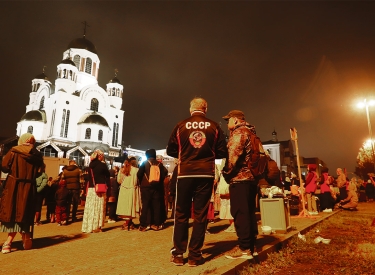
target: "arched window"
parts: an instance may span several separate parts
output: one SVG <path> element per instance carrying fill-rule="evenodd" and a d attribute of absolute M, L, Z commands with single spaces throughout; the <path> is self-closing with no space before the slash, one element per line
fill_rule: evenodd
<path fill-rule="evenodd" d="M 92 61 L 91 58 L 87 58 L 86 61 L 86 63 L 85 72 L 91 74 L 92 65 Z"/>
<path fill-rule="evenodd" d="M 89 128 L 87 128 L 85 134 L 85 139 L 90 139 L 91 137 L 91 129 Z"/>
<path fill-rule="evenodd" d="M 53 130 L 55 119 L 56 108 L 55 110 L 54 108 L 52 115 L 52 117 L 50 129 L 50 136 L 54 135 L 53 134 Z"/>
<path fill-rule="evenodd" d="M 64 108 L 63 111 L 62 120 L 60 132 L 60 137 L 65 137 L 66 139 L 68 132 L 69 121 L 70 115 L 70 111 L 68 110 L 67 112 Z"/>
<path fill-rule="evenodd" d="M 75 55 L 73 59 L 73 63 L 74 62 L 76 67 L 79 68 L 80 62 L 80 56 L 79 55 Z"/>
<path fill-rule="evenodd" d="M 101 141 L 103 140 L 103 131 L 101 130 L 99 130 L 98 135 L 98 140 Z"/>
<path fill-rule="evenodd" d="M 97 112 L 98 110 L 99 103 L 97 99 L 95 98 L 94 97 L 91 101 L 90 111 L 91 110 Z"/>
<path fill-rule="evenodd" d="M 44 104 L 45 98 L 44 95 L 41 99 L 39 109 L 43 109 L 44 108 Z"/>
<path fill-rule="evenodd" d="M 118 123 L 114 123 L 113 128 L 113 132 L 112 145 L 113 147 L 117 147 L 118 141 L 118 133 L 119 125 Z"/>
<path fill-rule="evenodd" d="M 65 120 L 66 115 L 66 111 L 67 110 L 63 109 L 62 119 L 60 133 L 60 137 L 63 137 L 64 130 Z"/>
<path fill-rule="evenodd" d="M 33 126 L 28 126 L 28 128 L 27 133 L 28 133 L 32 134 L 33 132 Z"/>
<path fill-rule="evenodd" d="M 70 110 L 68 110 L 66 116 L 65 126 L 64 133 L 64 137 L 67 138 L 68 130 L 69 122 L 70 114 Z"/>

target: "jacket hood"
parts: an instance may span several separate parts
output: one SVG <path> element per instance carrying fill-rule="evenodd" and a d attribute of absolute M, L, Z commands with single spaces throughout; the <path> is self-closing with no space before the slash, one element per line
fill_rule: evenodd
<path fill-rule="evenodd" d="M 70 165 L 63 168 L 64 169 L 65 169 L 69 171 L 72 171 L 78 168 L 78 166 L 74 165 Z"/>

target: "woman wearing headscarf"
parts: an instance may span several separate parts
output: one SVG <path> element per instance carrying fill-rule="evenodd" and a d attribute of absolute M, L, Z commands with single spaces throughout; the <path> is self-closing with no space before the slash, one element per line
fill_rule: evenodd
<path fill-rule="evenodd" d="M 95 190 L 95 185 L 102 184 L 109 185 L 110 174 L 107 166 L 104 160 L 104 153 L 100 150 L 96 149 L 91 156 L 91 161 L 89 165 L 88 173 L 86 174 L 88 187 L 87 189 L 86 200 L 83 218 L 82 228 L 82 232 L 86 233 L 97 232 L 101 232 L 101 229 L 104 225 L 106 214 L 106 193 L 97 193 Z"/>
<path fill-rule="evenodd" d="M 11 244 L 17 232 L 21 233 L 23 242 L 24 249 L 32 249 L 31 229 L 34 221 L 37 188 L 36 185 L 36 178 L 39 176 L 40 170 L 43 165 L 43 158 L 41 153 L 34 148 L 35 140 L 34 136 L 29 133 L 25 133 L 18 139 L 18 146 L 14 146 L 4 157 L 2 161 L 2 171 L 8 174 L 4 184 L 4 187 L 0 202 L 0 232 L 7 232 L 8 236 L 2 247 L 2 254 L 11 253 Z"/>
<path fill-rule="evenodd" d="M 123 166 L 118 173 L 117 180 L 120 187 L 117 208 L 116 212 L 118 216 L 122 217 L 125 221 L 121 229 L 128 231 L 134 229 L 134 224 L 132 219 L 139 217 L 140 207 L 140 193 L 138 183 L 137 173 L 139 169 L 137 166 L 137 162 L 135 158 L 126 159 Z"/>
<path fill-rule="evenodd" d="M 346 199 L 340 201 L 340 208 L 347 210 L 355 210 L 358 205 L 358 196 L 356 192 L 357 189 L 355 184 L 351 182 L 349 184 L 349 188 L 347 198 L 344 198 Z"/>

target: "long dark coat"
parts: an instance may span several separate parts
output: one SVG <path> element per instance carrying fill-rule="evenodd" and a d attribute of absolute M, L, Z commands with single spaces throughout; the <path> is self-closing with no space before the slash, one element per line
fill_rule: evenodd
<path fill-rule="evenodd" d="M 5 222 L 19 222 L 32 224 L 34 219 L 35 212 L 36 190 L 36 179 L 43 164 L 43 158 L 40 152 L 31 145 L 20 145 L 12 148 L 4 157 L 2 163 L 2 171 L 9 174 L 8 175 L 5 181 L 3 193 L 2 192 L 0 203 L 0 221 Z"/>

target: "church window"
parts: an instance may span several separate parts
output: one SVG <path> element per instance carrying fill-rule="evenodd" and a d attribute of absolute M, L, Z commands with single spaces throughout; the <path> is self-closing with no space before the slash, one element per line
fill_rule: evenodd
<path fill-rule="evenodd" d="M 32 134 L 33 132 L 33 126 L 28 126 L 28 128 L 27 133 L 28 133 Z"/>
<path fill-rule="evenodd" d="M 69 122 L 70 114 L 70 110 L 67 111 L 67 112 L 65 124 L 64 135 L 65 138 L 67 138 L 68 130 Z"/>
<path fill-rule="evenodd" d="M 99 130 L 98 136 L 98 140 L 101 141 L 103 140 L 103 131 L 101 130 Z"/>
<path fill-rule="evenodd" d="M 55 110 L 54 108 L 52 115 L 52 117 L 50 129 L 50 136 L 54 135 L 53 134 L 53 130 L 55 119 L 56 108 Z"/>
<path fill-rule="evenodd" d="M 44 104 L 45 98 L 44 95 L 41 99 L 39 109 L 43 109 L 44 108 Z"/>
<path fill-rule="evenodd" d="M 91 58 L 87 58 L 86 61 L 85 72 L 91 74 L 92 65 L 92 61 Z"/>
<path fill-rule="evenodd" d="M 79 55 L 75 55 L 73 59 L 73 63 L 74 62 L 76 67 L 79 68 L 80 62 L 80 56 Z"/>
<path fill-rule="evenodd" d="M 50 147 L 46 147 L 41 150 L 39 151 L 41 152 L 43 156 L 50 157 L 55 157 L 57 155 L 57 151 L 54 149 Z"/>
<path fill-rule="evenodd" d="M 87 128 L 85 134 L 85 139 L 90 139 L 91 137 L 91 129 L 89 128 Z"/>
<path fill-rule="evenodd" d="M 62 120 L 60 132 L 60 137 L 63 137 L 64 130 L 65 120 L 66 115 L 66 111 L 64 108 L 63 111 Z"/>
<path fill-rule="evenodd" d="M 91 101 L 90 111 L 91 110 L 96 112 L 98 111 L 98 107 L 99 103 L 97 99 L 95 98 L 94 97 Z"/>
<path fill-rule="evenodd" d="M 80 150 L 77 150 L 73 152 L 69 155 L 69 159 L 71 160 L 75 160 L 77 165 L 80 166 L 84 166 L 84 156 L 81 152 Z"/>
<path fill-rule="evenodd" d="M 70 114 L 70 110 L 66 111 L 66 109 L 63 109 L 62 121 L 61 126 L 60 133 L 60 137 L 67 137 L 69 122 Z"/>
<path fill-rule="evenodd" d="M 62 79 L 63 78 L 67 78 L 67 73 L 65 68 L 63 71 Z"/>
<path fill-rule="evenodd" d="M 113 128 L 112 146 L 116 147 L 118 143 L 118 131 L 119 125 L 118 123 L 114 123 Z"/>

